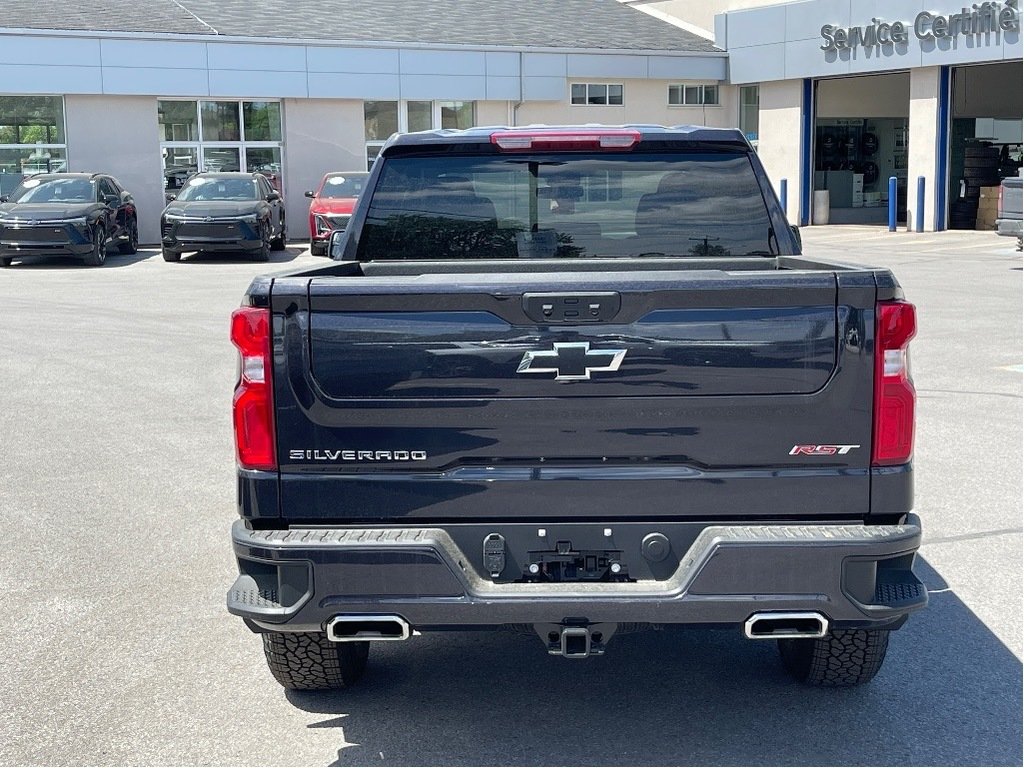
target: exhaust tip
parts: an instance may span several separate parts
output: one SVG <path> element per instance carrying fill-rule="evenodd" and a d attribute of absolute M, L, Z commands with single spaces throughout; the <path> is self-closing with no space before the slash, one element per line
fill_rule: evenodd
<path fill-rule="evenodd" d="M 828 619 L 820 612 L 763 612 L 754 614 L 744 623 L 744 634 L 749 639 L 769 639 L 822 638 L 827 634 L 829 625 Z"/>
<path fill-rule="evenodd" d="M 412 633 L 409 623 L 402 616 L 392 615 L 340 615 L 329 620 L 326 626 L 327 639 L 334 642 L 399 641 L 408 640 Z"/>

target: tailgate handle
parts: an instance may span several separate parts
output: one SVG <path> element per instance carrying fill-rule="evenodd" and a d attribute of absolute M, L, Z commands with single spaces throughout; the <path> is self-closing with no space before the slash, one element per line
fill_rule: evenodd
<path fill-rule="evenodd" d="M 621 307 L 621 298 L 618 292 L 580 293 L 527 293 L 523 295 L 523 310 L 527 317 L 540 324 L 566 323 L 573 324 L 609 322 L 617 315 Z"/>

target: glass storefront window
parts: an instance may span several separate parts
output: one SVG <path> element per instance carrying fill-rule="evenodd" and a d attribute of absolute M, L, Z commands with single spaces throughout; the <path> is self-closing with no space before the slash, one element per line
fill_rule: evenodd
<path fill-rule="evenodd" d="M 38 144 L 53 145 L 65 145 L 63 100 L 61 96 L 0 96 L 0 145 Z"/>
<path fill-rule="evenodd" d="M 279 191 L 281 190 L 281 151 L 279 147 L 247 147 L 245 152 L 246 170 L 250 172 L 256 172 L 264 174 L 275 188 Z"/>
<path fill-rule="evenodd" d="M 435 128 L 458 129 L 472 128 L 475 123 L 475 101 L 448 101 L 444 102 L 424 101 L 365 101 L 364 106 L 365 136 L 367 159 L 367 170 L 371 168 L 383 145 L 392 134 L 430 130 Z"/>
<path fill-rule="evenodd" d="M 399 130 L 398 119 L 398 102 L 390 101 L 365 101 L 364 106 L 364 122 L 365 140 L 370 141 L 384 141 Z"/>
<path fill-rule="evenodd" d="M 199 151 L 197 147 L 166 147 L 162 150 L 164 173 L 164 184 L 165 190 L 173 194 L 183 186 L 186 179 L 198 171 L 199 161 Z"/>
<path fill-rule="evenodd" d="M 158 100 L 158 114 L 163 160 L 165 190 L 168 195 L 178 192 L 188 177 L 197 172 L 228 172 L 247 171 L 264 173 L 276 188 L 281 192 L 282 172 L 282 111 L 280 101 L 174 100 Z"/>
<path fill-rule="evenodd" d="M 0 96 L 0 195 L 9 194 L 27 174 L 67 171 L 63 98 L 59 96 Z"/>
<path fill-rule="evenodd" d="M 281 125 L 280 102 L 243 102 L 244 137 L 246 142 L 259 141 L 281 141 Z"/>
<path fill-rule="evenodd" d="M 158 119 L 161 141 L 176 142 L 188 142 L 197 141 L 199 137 L 197 101 L 158 101 Z"/>
<path fill-rule="evenodd" d="M 36 146 L 25 146 L 21 147 L 0 147 L 0 196 L 9 194 L 21 181 L 25 176 L 37 173 L 62 172 L 67 170 L 66 153 L 65 148 Z"/>
<path fill-rule="evenodd" d="M 758 141 L 759 125 L 759 86 L 745 86 L 740 88 L 740 102 L 739 127 L 749 141 L 753 143 Z"/>
<path fill-rule="evenodd" d="M 203 158 L 203 171 L 208 172 L 236 172 L 241 170 L 240 149 L 236 147 L 221 147 L 205 145 L 202 150 Z"/>
<path fill-rule="evenodd" d="M 236 142 L 241 141 L 241 136 L 239 116 L 239 103 L 234 101 L 202 101 L 200 106 L 202 121 L 202 140 L 209 142 Z"/>
<path fill-rule="evenodd" d="M 433 117 L 433 104 L 429 101 L 410 101 L 408 104 L 408 131 L 412 132 L 428 130 L 432 129 Z"/>
<path fill-rule="evenodd" d="M 462 129 L 467 129 L 473 127 L 474 121 L 474 112 L 475 102 L 441 102 L 440 106 L 441 112 L 441 128 Z"/>

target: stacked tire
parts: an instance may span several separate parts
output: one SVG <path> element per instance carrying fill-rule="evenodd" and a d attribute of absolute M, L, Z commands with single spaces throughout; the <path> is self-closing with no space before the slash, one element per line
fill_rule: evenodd
<path fill-rule="evenodd" d="M 978 144 L 970 144 L 965 147 L 963 176 L 964 188 L 963 196 L 952 203 L 950 211 L 950 226 L 954 229 L 975 229 L 981 188 L 1000 185 L 999 164 L 1000 160 L 999 149 L 993 146 Z"/>

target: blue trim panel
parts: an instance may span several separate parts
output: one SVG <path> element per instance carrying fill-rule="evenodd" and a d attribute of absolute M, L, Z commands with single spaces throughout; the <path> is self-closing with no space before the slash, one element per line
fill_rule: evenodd
<path fill-rule="evenodd" d="M 938 123 L 936 155 L 935 198 L 935 231 L 942 231 L 946 229 L 948 173 L 950 110 L 950 77 L 951 67 L 942 65 L 939 76 L 938 113 Z"/>
<path fill-rule="evenodd" d="M 803 82 L 803 90 L 801 106 L 801 151 L 802 155 L 800 173 L 800 205 L 799 218 L 800 226 L 806 226 L 810 224 L 810 215 L 812 199 L 813 147 L 813 126 L 814 106 L 813 102 L 814 80 L 806 77 Z"/>

